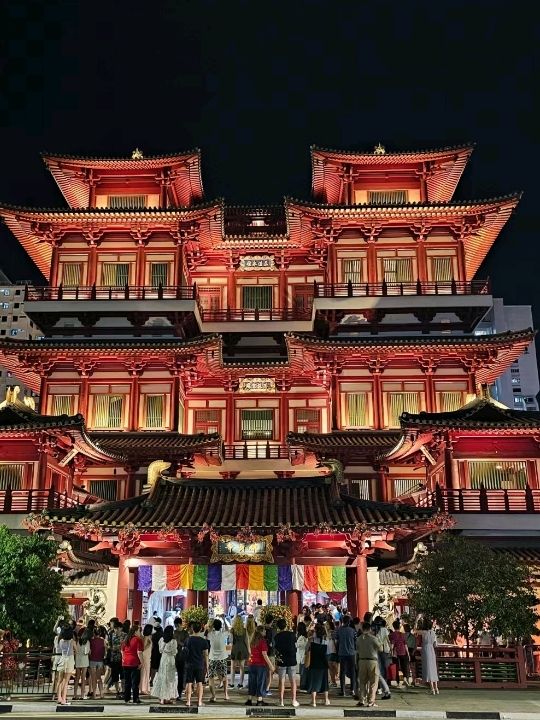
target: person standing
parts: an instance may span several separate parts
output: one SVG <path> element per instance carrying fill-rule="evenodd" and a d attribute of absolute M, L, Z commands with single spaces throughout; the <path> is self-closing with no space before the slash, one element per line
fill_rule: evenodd
<path fill-rule="evenodd" d="M 421 636 L 422 640 L 421 654 L 422 672 L 422 680 L 430 685 L 431 692 L 434 696 L 439 694 L 437 664 L 435 650 L 437 644 L 436 635 L 431 621 L 424 619 L 422 626 Z"/>
<path fill-rule="evenodd" d="M 307 648 L 306 656 L 309 656 L 309 665 L 307 675 L 307 691 L 311 693 L 312 701 L 312 706 L 316 707 L 317 693 L 324 693 L 325 705 L 330 705 L 328 693 L 328 653 L 326 629 L 323 623 L 317 622 Z"/>
<path fill-rule="evenodd" d="M 215 703 L 216 699 L 216 679 L 223 684 L 224 692 L 224 699 L 229 700 L 227 680 L 227 662 L 230 650 L 230 646 L 228 643 L 228 633 L 224 630 L 222 621 L 218 619 L 214 619 L 212 626 L 212 630 L 208 632 L 207 639 L 210 645 L 209 652 L 208 674 L 209 678 L 209 687 L 211 695 L 209 703 Z"/>
<path fill-rule="evenodd" d="M 268 647 L 265 635 L 265 630 L 263 626 L 257 626 L 251 644 L 251 653 L 249 667 L 248 692 L 248 698 L 244 705 L 252 706 L 254 698 L 258 706 L 263 706 L 268 704 L 262 699 L 266 694 L 266 679 L 267 671 L 272 675 L 274 671 L 274 667 L 268 653 Z"/>
<path fill-rule="evenodd" d="M 122 623 L 117 619 L 113 619 L 112 623 L 112 631 L 110 634 L 110 675 L 108 685 L 109 690 L 114 685 L 117 699 L 123 698 L 120 681 L 122 670 L 122 659 L 121 646 L 123 639 Z"/>
<path fill-rule="evenodd" d="M 88 632 L 80 620 L 78 624 L 79 628 L 78 635 L 76 639 L 75 666 L 75 672 L 73 700 L 84 699 L 88 699 L 85 694 L 86 682 L 86 677 L 89 667 L 89 658 L 90 648 Z M 80 697 L 77 693 L 80 684 Z"/>
<path fill-rule="evenodd" d="M 375 633 L 382 645 L 383 651 L 379 653 L 379 688 L 382 693 L 381 700 L 391 699 L 391 695 L 390 688 L 387 681 L 387 670 L 390 662 L 391 654 L 391 648 L 388 629 L 385 620 L 380 616 L 375 619 L 374 623 Z"/>
<path fill-rule="evenodd" d="M 250 653 L 250 644 L 247 631 L 240 616 L 238 614 L 234 619 L 231 630 L 232 641 L 231 656 L 231 669 L 230 688 L 235 688 L 235 668 L 238 667 L 239 677 L 238 689 L 243 688 L 244 678 L 244 668 L 246 660 L 248 660 Z"/>
<path fill-rule="evenodd" d="M 67 690 L 69 681 L 75 671 L 75 659 L 76 645 L 73 628 L 69 626 L 62 629 L 58 646 L 60 654 L 60 658 L 57 664 L 57 672 L 59 676 L 57 695 L 59 705 L 70 705 L 67 701 Z"/>
<path fill-rule="evenodd" d="M 330 679 L 330 687 L 337 688 L 338 674 L 339 670 L 338 659 L 336 644 L 336 630 L 334 621 L 330 612 L 328 613 L 326 622 L 327 646 L 328 660 Z"/>
<path fill-rule="evenodd" d="M 153 625 L 149 623 L 144 626 L 142 635 L 143 643 L 143 650 L 141 666 L 140 694 L 146 695 L 150 695 L 150 663 L 152 647 L 152 639 Z"/>
<path fill-rule="evenodd" d="M 152 695 L 159 698 L 161 705 L 173 704 L 177 696 L 176 660 L 177 650 L 177 642 L 174 636 L 174 631 L 173 626 L 168 625 L 164 630 L 162 638 L 159 641 L 159 648 L 161 655 L 161 659 L 160 666 L 154 681 Z"/>
<path fill-rule="evenodd" d="M 159 669 L 161 657 L 161 654 L 159 650 L 159 642 L 163 635 L 163 629 L 161 625 L 161 618 L 155 618 L 155 621 L 153 633 L 151 637 L 152 642 L 152 646 L 150 664 L 150 684 L 152 684 L 155 676 Z"/>
<path fill-rule="evenodd" d="M 375 700 L 378 685 L 379 675 L 379 654 L 384 650 L 381 641 L 371 632 L 371 622 L 364 622 L 361 626 L 361 633 L 356 642 L 356 649 L 358 664 L 358 680 L 359 706 L 377 707 Z"/>
<path fill-rule="evenodd" d="M 305 623 L 301 621 L 297 623 L 296 654 L 296 659 L 301 688 L 305 690 L 305 677 L 303 683 L 303 677 L 305 673 L 305 661 L 306 651 L 308 643 L 307 630 Z"/>
<path fill-rule="evenodd" d="M 392 656 L 403 676 L 403 683 L 407 686 L 410 672 L 409 659 L 409 655 L 406 641 L 406 637 L 404 633 L 400 631 L 401 623 L 399 618 L 392 623 L 393 630 L 390 634 L 389 637 L 392 649 Z M 399 684 L 399 671 L 396 679 L 397 679 Z"/>
<path fill-rule="evenodd" d="M 346 677 L 350 677 L 351 687 L 351 695 L 356 695 L 357 689 L 355 663 L 356 650 L 355 646 L 356 634 L 350 624 L 350 620 L 349 616 L 343 616 L 341 625 L 336 632 L 337 651 L 340 668 L 340 695 L 345 696 Z"/>
<path fill-rule="evenodd" d="M 124 702 L 128 705 L 133 695 L 133 704 L 140 704 L 139 694 L 140 676 L 140 666 L 142 661 L 143 643 L 138 623 L 133 623 L 121 645 L 122 661 L 124 680 Z"/>
<path fill-rule="evenodd" d="M 89 687 L 89 697 L 94 698 L 103 698 L 103 686 L 102 677 L 104 669 L 104 663 L 106 648 L 105 638 L 104 637 L 105 633 L 103 628 L 94 628 L 93 636 L 90 640 L 89 665 L 90 678 Z M 103 634 L 99 631 L 103 630 Z"/>
<path fill-rule="evenodd" d="M 257 601 L 256 606 L 253 611 L 253 616 L 255 623 L 257 626 L 261 624 L 262 624 L 261 616 L 263 607 L 262 599 L 258 598 Z"/>
<path fill-rule="evenodd" d="M 270 660 L 270 665 L 268 665 L 267 678 L 267 682 L 265 696 L 269 696 L 272 694 L 270 690 L 274 669 L 275 671 L 275 650 L 274 643 L 276 632 L 273 624 L 274 620 L 274 616 L 269 613 L 267 613 L 264 620 L 264 631 L 267 648 L 267 653 Z"/>
<path fill-rule="evenodd" d="M 185 642 L 186 668 L 186 706 L 191 707 L 191 698 L 194 686 L 197 692 L 198 706 L 203 707 L 203 686 L 208 664 L 208 641 L 201 634 L 202 627 L 200 622 L 195 622 L 191 625 L 192 633 Z"/>
<path fill-rule="evenodd" d="M 185 686 L 185 662 L 183 648 L 189 636 L 189 634 L 183 626 L 183 622 L 181 616 L 174 619 L 174 634 L 177 644 L 176 666 L 177 678 L 177 699 L 180 700 Z"/>
<path fill-rule="evenodd" d="M 287 630 L 287 624 L 285 618 L 280 618 L 277 622 L 277 632 L 274 643 L 277 662 L 278 683 L 280 706 L 284 707 L 285 677 L 288 676 L 291 688 L 292 703 L 293 707 L 298 707 L 299 704 L 296 698 L 297 691 L 296 674 L 296 650 L 297 650 L 294 631 Z"/>

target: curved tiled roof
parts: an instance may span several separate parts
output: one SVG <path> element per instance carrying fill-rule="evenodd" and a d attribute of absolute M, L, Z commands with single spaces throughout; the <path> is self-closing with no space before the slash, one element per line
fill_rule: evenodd
<path fill-rule="evenodd" d="M 466 150 L 472 152 L 476 143 L 465 143 L 459 145 L 445 146 L 437 148 L 403 151 L 389 151 L 385 149 L 384 154 L 376 154 L 372 151 L 332 149 L 314 144 L 310 146 L 311 153 L 317 153 L 347 157 L 348 158 L 353 157 L 364 158 L 377 161 L 386 158 L 390 158 L 394 159 L 399 158 L 410 157 L 416 160 L 419 156 L 432 158 L 449 153 Z"/>
<path fill-rule="evenodd" d="M 180 528 L 199 528 L 206 523 L 220 530 L 236 530 L 246 524 L 260 531 L 277 529 L 283 523 L 290 523 L 292 527 L 307 530 L 329 523 L 334 528 L 351 529 L 358 524 L 377 526 L 414 525 L 428 520 L 434 513 L 434 509 L 423 509 L 408 505 L 375 502 L 357 499 L 339 492 L 332 477 L 317 477 L 299 480 L 208 481 L 204 480 L 180 481 L 160 480 L 151 495 L 144 495 L 124 501 L 98 504 L 87 508 L 83 514 L 109 528 L 133 523 L 140 528 L 157 529 L 165 523 Z M 50 510 L 51 520 L 64 523 L 75 522 L 81 518 L 81 513 L 74 514 L 72 509 Z"/>
<path fill-rule="evenodd" d="M 302 448 L 319 456 L 327 456 L 331 453 L 341 456 L 369 459 L 383 451 L 394 447 L 398 441 L 400 436 L 399 431 L 367 430 L 357 430 L 335 431 L 328 433 L 302 433 L 290 432 L 287 436 L 287 444 L 292 447 Z"/>
<path fill-rule="evenodd" d="M 401 418 L 401 426 L 405 429 L 421 428 L 425 429 L 439 427 L 471 429 L 496 428 L 527 428 L 536 429 L 540 428 L 540 411 L 519 411 L 510 409 L 492 401 L 491 398 L 477 398 L 460 409 L 451 412 L 435 413 L 422 412 L 418 414 L 402 413 Z"/>
<path fill-rule="evenodd" d="M 124 432 L 116 433 L 94 432 L 89 435 L 95 444 L 109 452 L 122 456 L 131 461 L 139 460 L 144 461 L 153 460 L 157 458 L 164 460 L 177 459 L 210 449 L 219 450 L 223 441 L 218 433 L 206 434 L 202 433 L 194 434 L 182 434 L 175 432 L 143 432 Z"/>
<path fill-rule="evenodd" d="M 184 160 L 188 157 L 193 156 L 200 156 L 201 152 L 199 148 L 194 148 L 190 150 L 170 153 L 151 155 L 146 155 L 139 159 L 134 159 L 128 156 L 104 157 L 50 153 L 45 151 L 40 154 L 45 162 L 49 160 L 68 160 L 73 162 L 90 163 L 116 164 L 120 163 L 127 166 L 132 164 L 135 167 L 164 162 L 169 162 L 172 160 Z"/>
<path fill-rule="evenodd" d="M 0 431 L 23 430 L 57 429 L 74 427 L 81 428 L 84 424 L 84 419 L 82 415 L 78 414 L 71 416 L 65 415 L 51 416 L 41 415 L 20 403 L 16 402 L 0 408 Z"/>

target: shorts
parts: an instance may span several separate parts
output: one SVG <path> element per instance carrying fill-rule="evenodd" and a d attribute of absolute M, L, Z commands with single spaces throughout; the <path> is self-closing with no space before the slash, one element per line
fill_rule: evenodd
<path fill-rule="evenodd" d="M 97 661 L 91 660 L 90 659 L 89 664 L 90 669 L 102 669 L 103 671 L 104 666 L 104 662 L 102 661 Z"/>
<path fill-rule="evenodd" d="M 204 675 L 204 668 L 195 667 L 188 665 L 186 667 L 186 684 L 199 683 L 203 683 L 205 678 Z"/>
<path fill-rule="evenodd" d="M 75 671 L 75 664 L 73 656 L 61 656 L 58 663 L 56 668 L 58 673 L 69 674 L 73 674 Z"/>
<path fill-rule="evenodd" d="M 327 660 L 330 662 L 338 662 L 338 657 L 337 653 L 330 653 L 328 654 L 327 655 Z"/>
<path fill-rule="evenodd" d="M 281 680 L 288 676 L 291 683 L 295 679 L 296 671 L 296 665 L 294 666 L 278 666 L 277 669 L 278 678 Z"/>
<path fill-rule="evenodd" d="M 227 675 L 227 660 L 209 660 L 208 674 L 209 678 L 223 677 Z"/>
<path fill-rule="evenodd" d="M 59 663 L 60 663 L 61 655 L 53 655 L 52 664 L 52 671 L 55 672 L 57 671 Z"/>

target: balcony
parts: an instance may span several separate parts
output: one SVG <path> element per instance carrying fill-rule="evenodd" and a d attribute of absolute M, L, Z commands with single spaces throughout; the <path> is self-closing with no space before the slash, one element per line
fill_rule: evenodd
<path fill-rule="evenodd" d="M 55 336 L 83 335 L 172 336 L 183 336 L 198 333 L 197 286 L 137 286 L 133 285 L 117 286 L 64 286 L 57 287 L 43 287 L 27 286 L 25 290 L 25 311 L 45 333 Z"/>
<path fill-rule="evenodd" d="M 255 332 L 259 334 L 270 334 L 278 332 L 289 331 L 307 332 L 313 329 L 313 310 L 286 308 L 256 309 L 236 308 L 229 308 L 217 310 L 209 310 L 200 308 L 201 328 L 204 332 L 227 332 L 238 333 Z M 254 323 L 262 323 L 264 324 L 255 326 Z"/>
<path fill-rule="evenodd" d="M 261 443 L 254 442 L 248 443 L 246 442 L 242 444 L 224 446 L 224 460 L 274 460 L 289 459 L 290 449 L 286 446 L 282 446 L 274 444 L 261 442 Z"/>
<path fill-rule="evenodd" d="M 40 512 L 46 509 L 58 509 L 78 506 L 78 504 L 75 500 L 66 494 L 61 494 L 52 488 L 47 490 L 38 490 L 34 489 L 24 490 L 13 490 L 9 487 L 4 490 L 0 490 L 0 514 L 24 514 L 32 512 Z"/>
<path fill-rule="evenodd" d="M 327 319 L 332 326 L 332 331 L 342 332 L 349 331 L 362 332 L 362 326 L 368 325 L 368 330 L 395 331 L 419 331 L 423 332 L 452 330 L 471 332 L 492 305 L 489 281 L 485 280 L 461 282 L 423 282 L 419 281 L 408 283 L 357 283 L 327 284 L 315 282 L 313 287 L 314 305 L 318 316 Z"/>

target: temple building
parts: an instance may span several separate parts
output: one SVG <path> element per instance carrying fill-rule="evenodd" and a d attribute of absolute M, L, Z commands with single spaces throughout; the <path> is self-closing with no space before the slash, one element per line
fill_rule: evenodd
<path fill-rule="evenodd" d="M 490 397 L 488 388 L 534 343 L 534 331 L 527 327 L 501 333 L 474 334 L 493 304 L 489 280 L 476 278 L 477 270 L 519 202 L 519 194 L 480 200 L 454 200 L 454 192 L 473 149 L 469 146 L 393 153 L 379 146 L 367 153 L 312 148 L 312 200 L 287 199 L 277 206 L 232 206 L 204 198 L 199 151 L 157 157 L 99 158 L 47 155 L 43 158 L 69 207 L 45 209 L 0 205 L 0 216 L 49 282 L 25 288 L 25 312 L 44 331 L 42 340 L 5 339 L 0 343 L 1 363 L 40 397 L 35 409 L 12 390 L 0 409 L 0 467 L 10 482 L 0 493 L 1 516 L 32 513 L 25 527 L 50 529 L 61 537 L 89 545 L 105 564 L 117 565 L 117 615 L 139 617 L 153 607 L 163 612 L 193 603 L 250 608 L 258 597 L 287 602 L 293 610 L 314 598 L 333 597 L 360 614 L 375 604 L 383 570 L 409 562 L 417 545 L 456 518 L 457 529 L 484 537 L 496 535 L 501 544 L 529 546 L 537 533 L 539 414 L 510 410 Z M 519 530 L 513 512 L 522 512 Z"/>

